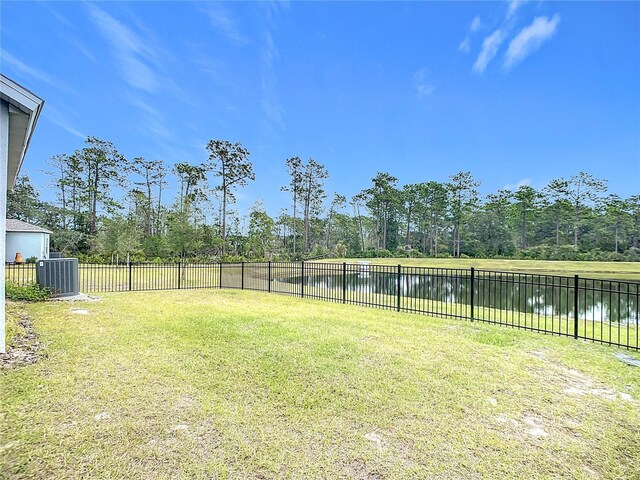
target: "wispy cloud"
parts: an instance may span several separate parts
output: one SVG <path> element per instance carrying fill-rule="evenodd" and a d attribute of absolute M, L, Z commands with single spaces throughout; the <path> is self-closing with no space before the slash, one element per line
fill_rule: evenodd
<path fill-rule="evenodd" d="M 460 52 L 469 53 L 470 51 L 471 35 L 479 30 L 484 27 L 480 17 L 479 16 L 475 16 L 472 21 L 469 27 L 468 33 L 464 39 L 460 44 L 458 48 Z"/>
<path fill-rule="evenodd" d="M 426 68 L 422 68 L 414 74 L 413 78 L 413 82 L 418 98 L 422 100 L 428 97 L 432 94 L 435 89 L 432 83 L 428 81 L 428 71 Z"/>
<path fill-rule="evenodd" d="M 38 69 L 28 65 L 7 51 L 0 48 L 0 56 L 2 59 L 2 63 L 9 65 L 17 72 L 21 74 L 49 85 L 62 90 L 69 91 L 69 88 L 61 82 L 52 76 Z"/>
<path fill-rule="evenodd" d="M 146 39 L 142 39 L 131 29 L 105 12 L 94 4 L 88 4 L 87 7 L 91 18 L 105 39 L 111 46 L 116 57 L 124 80 L 132 86 L 148 92 L 156 92 L 160 87 L 160 82 L 150 63 L 157 56 Z"/>
<path fill-rule="evenodd" d="M 63 37 L 64 38 L 81 53 L 90 60 L 96 64 L 100 64 L 99 60 L 96 57 L 89 47 L 76 38 L 70 35 Z"/>
<path fill-rule="evenodd" d="M 59 127 L 76 137 L 84 141 L 87 137 L 87 135 L 76 128 L 68 121 L 62 113 L 56 106 L 49 104 L 44 111 L 44 117 Z"/>
<path fill-rule="evenodd" d="M 522 5 L 526 3 L 527 0 L 511 0 L 509 3 L 506 19 L 509 20 L 514 16 L 517 11 Z"/>
<path fill-rule="evenodd" d="M 487 66 L 496 55 L 500 46 L 506 37 L 506 32 L 502 29 L 498 29 L 484 39 L 483 42 L 481 51 L 473 65 L 473 71 L 479 73 L 483 73 Z"/>
<path fill-rule="evenodd" d="M 224 36 L 232 43 L 236 45 L 243 45 L 249 42 L 247 39 L 242 33 L 238 25 L 237 19 L 227 10 L 220 5 L 214 5 L 206 9 L 206 14 L 208 15 L 210 22 L 215 29 Z"/>
<path fill-rule="evenodd" d="M 129 99 L 130 103 L 140 111 L 143 115 L 144 121 L 139 124 L 138 127 L 141 131 L 148 134 L 153 137 L 161 138 L 164 140 L 171 140 L 175 138 L 172 130 L 168 127 L 164 115 L 158 110 L 142 99 L 136 96 L 131 96 Z"/>
<path fill-rule="evenodd" d="M 470 51 L 470 37 L 467 35 L 464 39 L 460 44 L 458 48 L 458 50 L 464 53 L 469 53 Z"/>
<path fill-rule="evenodd" d="M 484 26 L 483 25 L 480 16 L 475 16 L 470 25 L 469 29 L 471 33 L 474 33 Z"/>
<path fill-rule="evenodd" d="M 265 117 L 264 126 L 269 136 L 277 136 L 286 130 L 285 117 L 285 111 L 280 101 L 278 83 L 278 64 L 280 56 L 275 38 L 275 34 L 279 27 L 280 17 L 288 12 L 289 8 L 288 2 L 270 2 L 259 2 L 260 15 L 264 22 L 264 28 L 260 50 L 261 56 L 261 75 L 262 89 L 261 106 Z"/>
<path fill-rule="evenodd" d="M 529 178 L 525 178 L 520 180 L 514 184 L 508 184 L 503 187 L 504 191 L 505 190 L 517 191 L 520 187 L 525 186 L 530 186 L 532 182 L 533 181 Z"/>
<path fill-rule="evenodd" d="M 75 25 L 68 19 L 56 11 L 56 9 L 52 7 L 46 2 L 40 2 L 39 4 L 42 8 L 46 9 L 48 13 L 68 28 L 75 28 Z"/>
<path fill-rule="evenodd" d="M 262 74 L 262 96 L 261 103 L 262 109 L 268 120 L 280 130 L 284 130 L 285 127 L 283 118 L 284 110 L 281 105 L 277 93 L 277 77 L 275 71 L 275 63 L 279 57 L 279 52 L 271 34 L 268 30 L 264 36 L 263 44 L 261 49 L 261 53 L 263 65 Z"/>
<path fill-rule="evenodd" d="M 550 19 L 547 17 L 536 17 L 530 25 L 522 29 L 510 43 L 505 56 L 504 67 L 507 71 L 520 62 L 531 53 L 539 49 L 543 43 L 552 37 L 557 29 L 561 17 L 557 14 Z"/>

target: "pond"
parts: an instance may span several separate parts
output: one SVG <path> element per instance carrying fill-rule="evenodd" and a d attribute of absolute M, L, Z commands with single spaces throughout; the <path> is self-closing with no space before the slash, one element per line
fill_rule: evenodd
<path fill-rule="evenodd" d="M 474 281 L 473 303 L 476 308 L 489 308 L 541 315 L 573 317 L 575 300 L 574 278 L 542 275 L 509 274 L 482 271 L 477 272 Z M 586 320 L 624 324 L 638 324 L 640 303 L 640 283 L 603 280 L 579 279 L 578 298 L 578 315 L 580 320 Z M 471 273 L 464 271 L 453 271 L 448 273 L 401 273 L 400 278 L 400 294 L 403 298 L 467 305 L 471 304 Z M 397 296 L 398 274 L 390 271 L 379 272 L 367 270 L 355 273 L 347 273 L 344 282 L 342 273 L 329 274 L 315 273 L 305 276 L 305 288 L 310 292 L 327 291 L 324 295 L 331 296 L 328 292 L 345 289 L 349 293 L 371 294 Z M 287 283 L 300 284 L 300 276 L 281 278 Z"/>

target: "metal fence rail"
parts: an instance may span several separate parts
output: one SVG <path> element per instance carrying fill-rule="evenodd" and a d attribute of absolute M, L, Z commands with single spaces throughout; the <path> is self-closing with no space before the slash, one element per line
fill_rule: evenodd
<path fill-rule="evenodd" d="M 295 262 L 241 262 L 237 263 L 133 263 L 114 265 L 80 264 L 80 290 L 87 293 L 203 288 L 233 288 L 269 292 L 400 311 L 480 321 L 640 350 L 639 326 L 640 314 L 640 283 L 561 276 L 516 273 L 469 269 L 454 269 L 337 263 Z M 21 285 L 35 283 L 35 264 L 6 264 L 6 280 Z"/>

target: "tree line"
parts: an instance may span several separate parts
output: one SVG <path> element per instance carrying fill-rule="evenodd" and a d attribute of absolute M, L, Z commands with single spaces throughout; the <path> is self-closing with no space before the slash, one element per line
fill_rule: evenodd
<path fill-rule="evenodd" d="M 331 257 L 373 257 L 404 256 L 510 258 L 639 261 L 640 215 L 640 194 L 624 198 L 607 191 L 607 182 L 582 171 L 568 178 L 555 178 L 540 190 L 524 184 L 515 190 L 498 190 L 483 197 L 479 191 L 480 181 L 464 170 L 453 175 L 446 182 L 427 181 L 402 185 L 390 172 L 378 172 L 367 187 L 352 197 L 324 191 L 329 173 L 324 165 L 314 159 L 295 157 L 282 160 L 289 181 L 279 189 L 290 197 L 290 206 L 271 215 L 259 200 L 245 213 L 235 209 L 237 191 L 256 179 L 249 151 L 239 143 L 213 139 L 206 144 L 207 158 L 203 163 L 178 162 L 170 168 L 162 159 L 125 158 L 111 142 L 89 136 L 83 147 L 69 154 L 58 154 L 48 159 L 50 186 L 57 193 L 55 202 L 42 201 L 28 176 L 21 176 L 8 196 L 7 216 L 52 229 L 52 249 L 90 261 L 135 261 L 193 259 L 213 261 L 254 260 L 280 260 Z M 166 198 L 170 182 L 177 187 L 174 198 Z"/>

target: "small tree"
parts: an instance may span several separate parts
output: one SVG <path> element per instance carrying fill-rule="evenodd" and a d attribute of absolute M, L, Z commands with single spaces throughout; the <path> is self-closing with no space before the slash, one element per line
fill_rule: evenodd
<path fill-rule="evenodd" d="M 136 222 L 118 215 L 104 221 L 104 225 L 99 235 L 100 242 L 104 251 L 111 256 L 112 263 L 118 263 L 122 257 L 128 262 L 130 261 L 130 256 L 140 249 L 141 233 L 137 227 Z"/>
<path fill-rule="evenodd" d="M 196 254 L 204 243 L 202 236 L 202 230 L 192 223 L 190 207 L 188 206 L 183 209 L 174 209 L 168 214 L 167 237 L 167 245 L 172 252 L 179 255 L 180 259 L 184 262 L 188 254 Z"/>
<path fill-rule="evenodd" d="M 264 259 L 272 260 L 276 236 L 275 231 L 275 222 L 266 212 L 262 203 L 258 201 L 251 210 L 249 221 L 249 236 L 248 240 L 249 246 L 252 251 L 260 251 L 258 256 Z"/>

